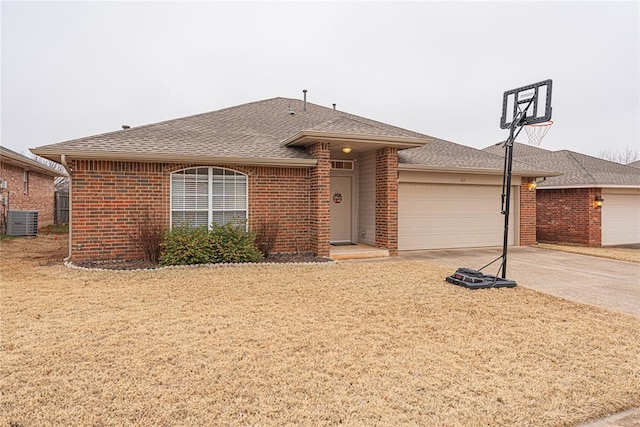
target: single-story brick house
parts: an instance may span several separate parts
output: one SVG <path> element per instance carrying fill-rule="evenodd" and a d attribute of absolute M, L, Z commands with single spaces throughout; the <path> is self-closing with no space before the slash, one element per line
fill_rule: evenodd
<path fill-rule="evenodd" d="M 26 210 L 38 212 L 38 226 L 44 226 L 52 224 L 54 219 L 54 189 L 55 177 L 66 176 L 65 173 L 15 152 L 5 147 L 0 146 L 0 207 L 2 214 L 3 228 L 9 210 Z"/>
<path fill-rule="evenodd" d="M 559 171 L 562 175 L 547 178 L 537 186 L 537 239 L 541 242 L 560 242 L 596 246 L 635 244 L 640 243 L 640 169 L 567 150 L 553 151 L 516 143 L 514 147 L 514 158 L 534 166 L 543 166 Z M 496 153 L 495 148 L 487 146 L 486 151 Z M 600 204 L 596 199 L 603 199 Z"/>
<path fill-rule="evenodd" d="M 167 226 L 184 222 L 199 225 L 221 223 L 233 217 L 247 218 L 249 228 L 255 230 L 263 221 L 277 222 L 280 230 L 274 252 L 310 251 L 320 256 L 329 256 L 331 244 L 358 243 L 386 249 L 392 257 L 402 250 L 502 245 L 503 219 L 500 211 L 503 159 L 495 155 L 294 98 L 273 98 L 202 114 L 147 125 L 40 147 L 31 152 L 64 164 L 71 177 L 71 218 L 70 255 L 72 260 L 133 259 L 141 255 L 129 237 L 141 215 L 149 210 Z M 510 244 L 527 245 L 535 243 L 535 194 L 526 187 L 532 178 L 550 175 L 546 170 L 515 162 Z"/>

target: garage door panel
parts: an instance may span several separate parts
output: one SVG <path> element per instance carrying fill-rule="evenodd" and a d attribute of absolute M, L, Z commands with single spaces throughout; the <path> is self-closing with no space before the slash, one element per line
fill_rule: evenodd
<path fill-rule="evenodd" d="M 602 245 L 616 245 L 640 243 L 640 194 L 620 194 L 604 193 L 603 197 L 605 200 L 602 208 Z"/>
<path fill-rule="evenodd" d="M 500 202 L 501 186 L 428 184 L 400 183 L 399 188 L 399 249 L 404 250 L 466 247 L 498 246 L 502 244 L 504 218 L 500 211 Z M 512 198 L 512 210 L 510 222 L 509 244 L 515 244 L 515 226 L 514 219 L 518 210 Z M 410 207 L 409 211 L 402 207 Z"/>

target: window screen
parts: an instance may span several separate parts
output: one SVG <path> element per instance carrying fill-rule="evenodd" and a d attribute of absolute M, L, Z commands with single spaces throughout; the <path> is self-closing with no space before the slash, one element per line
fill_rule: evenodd
<path fill-rule="evenodd" d="M 210 167 L 212 168 L 192 168 L 176 172 L 171 175 L 171 225 L 182 224 L 187 224 L 194 227 L 215 223 L 222 225 L 234 219 L 239 219 L 243 220 L 247 218 L 247 179 L 246 175 L 227 169 Z"/>

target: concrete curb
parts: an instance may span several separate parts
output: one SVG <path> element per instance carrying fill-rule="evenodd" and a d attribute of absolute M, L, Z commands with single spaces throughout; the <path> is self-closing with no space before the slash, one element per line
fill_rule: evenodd
<path fill-rule="evenodd" d="M 637 408 L 625 411 L 596 421 L 581 425 L 580 427 L 636 427 L 640 426 L 640 408 Z"/>

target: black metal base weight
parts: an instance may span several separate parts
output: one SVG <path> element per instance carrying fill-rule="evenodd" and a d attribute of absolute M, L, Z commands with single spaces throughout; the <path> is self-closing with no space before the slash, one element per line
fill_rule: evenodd
<path fill-rule="evenodd" d="M 482 272 L 466 268 L 458 268 L 455 273 L 450 276 L 446 277 L 446 281 L 452 284 L 471 289 L 499 288 L 504 287 L 512 288 L 518 286 L 515 281 L 502 278 L 492 275 L 483 274 Z"/>

